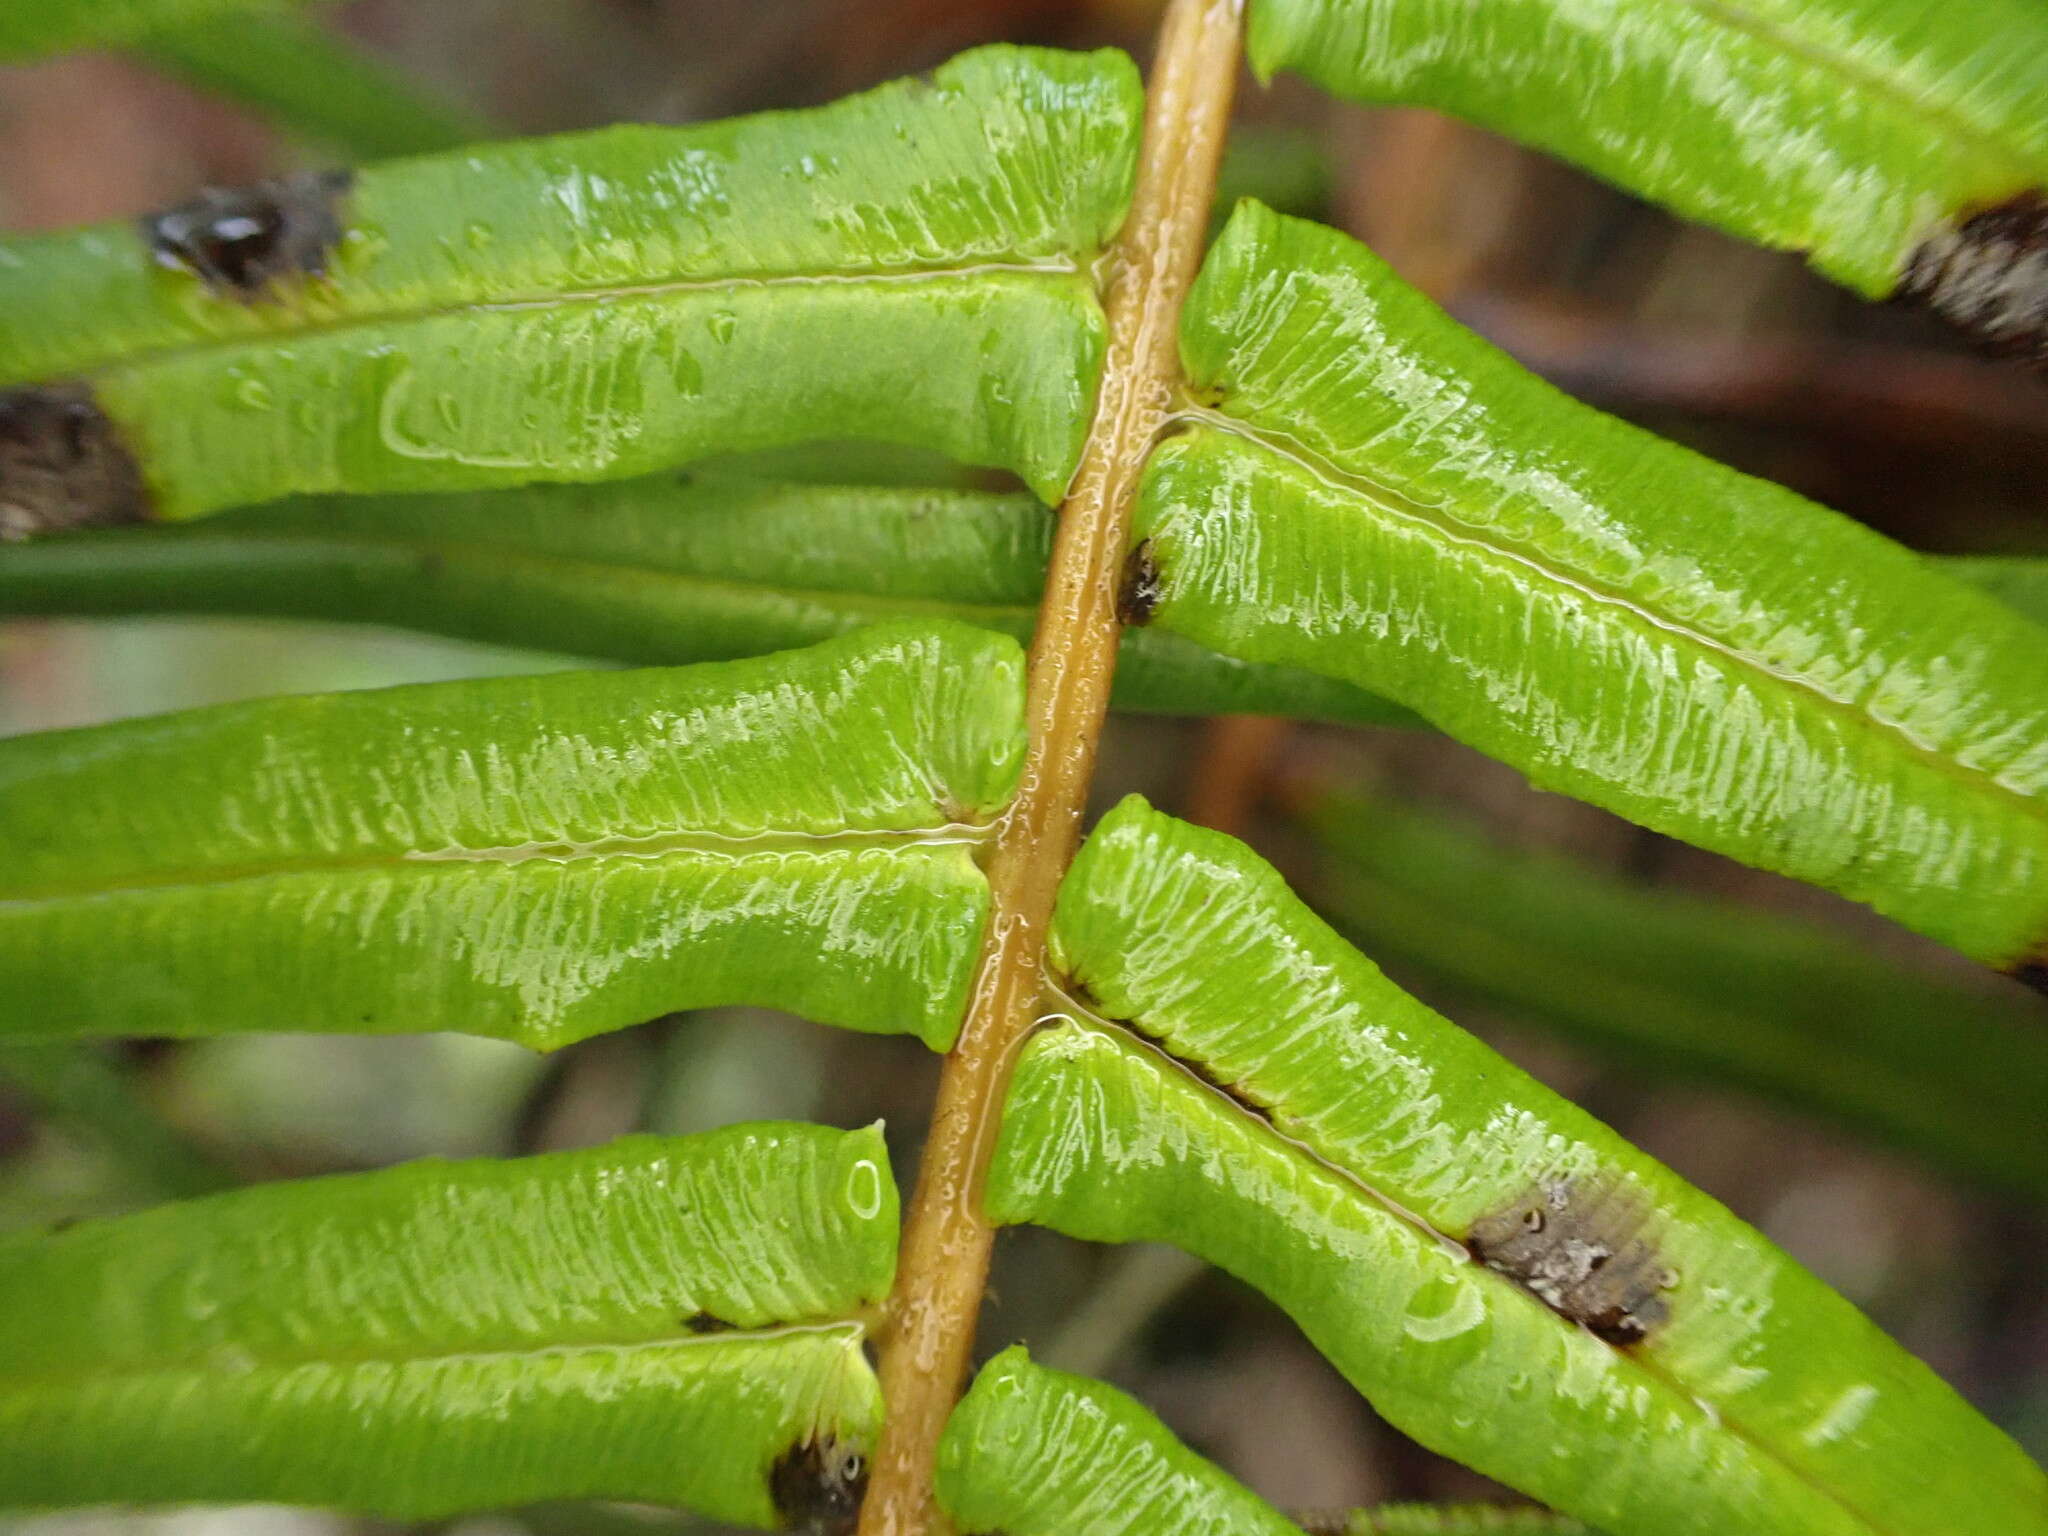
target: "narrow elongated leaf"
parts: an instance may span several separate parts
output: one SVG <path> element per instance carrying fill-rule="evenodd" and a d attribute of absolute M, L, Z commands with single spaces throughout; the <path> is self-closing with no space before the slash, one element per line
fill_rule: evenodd
<path fill-rule="evenodd" d="M 2048 14 L 2028 0 L 1975 0 L 1965 7 L 1904 0 L 1543 0 L 1255 0 L 1248 43 L 1259 70 L 1294 69 L 1347 98 L 1431 105 L 1549 150 L 1637 193 L 1766 245 L 1804 252 L 1820 270 L 1871 298 L 1924 285 L 1935 304 L 1999 342 L 2048 353 L 2048 311 L 2031 256 L 2048 236 L 2040 198 L 2048 176 Z"/>
<path fill-rule="evenodd" d="M 1229 1477 L 1182 1445 L 1158 1419 L 1132 1398 L 1103 1384 L 1033 1364 L 1022 1347 L 1012 1347 L 988 1362 L 956 1409 L 941 1440 L 935 1492 L 963 1536 L 1223 1536 L 1300 1536 L 1298 1528 Z"/>
<path fill-rule="evenodd" d="M 1457 989 L 1653 1069 L 1734 1082 L 1798 1109 L 1841 1121 L 1978 1181 L 2039 1197 L 2048 1194 L 2048 1119 L 2039 1110 L 2048 1081 L 2048 1022 L 2039 1000 L 2001 982 L 1969 987 L 1897 963 L 1835 932 L 1732 903 L 1623 883 L 1564 856 L 1498 846 L 1466 825 L 1411 807 L 1331 796 L 1307 812 L 1321 849 L 1315 902 L 1338 928 L 1379 959 L 1414 964 Z"/>
<path fill-rule="evenodd" d="M 307 0 L 23 0 L 0 7 L 0 62 L 14 63 L 43 54 L 74 49 L 128 45 L 154 32 L 213 22 L 242 13 L 279 14 L 304 5 Z"/>
<path fill-rule="evenodd" d="M 1396 988 L 1305 908 L 1243 845 L 1127 802 L 1091 836 L 1063 889 L 1051 942 L 1055 970 L 1098 1017 L 1040 1035 L 1018 1068 L 987 1197 L 997 1220 L 1034 1220 L 1087 1239 L 1170 1241 L 1235 1273 L 1273 1297 L 1391 1421 L 1426 1444 L 1618 1536 L 1742 1532 L 1966 1536 L 2048 1531 L 2048 1482 L 2017 1448 L 1843 1300 L 1723 1208 Z"/>
<path fill-rule="evenodd" d="M 95 451 L 17 457 L 71 464 L 21 521 L 36 526 L 155 513 L 177 518 L 302 491 L 422 490 L 627 476 L 710 455 L 817 438 L 868 438 L 933 446 L 962 461 L 1011 468 L 1046 500 L 1056 499 L 1077 460 L 1095 390 L 1104 326 L 1087 265 L 1119 223 L 1129 195 L 1139 107 L 1136 73 L 1126 56 L 992 48 L 961 56 L 926 81 L 899 82 L 827 107 L 683 129 L 631 127 L 518 143 L 214 196 L 142 225 L 106 226 L 0 244 L 0 382 L 83 378 L 87 384 L 4 396 L 16 438 L 47 417 L 44 433 Z M 125 456 L 139 466 L 143 489 L 83 492 L 77 462 Z M 28 496 L 18 470 L 0 505 Z"/>
<path fill-rule="evenodd" d="M 370 159 L 442 151 L 485 136 L 482 126 L 451 106 L 434 100 L 325 26 L 292 14 L 261 14 L 155 33 L 138 46 L 142 57 L 195 85 L 227 95 L 267 115 L 292 132 L 329 144 L 351 157 Z"/>
<path fill-rule="evenodd" d="M 1445 731 L 1558 789 L 1739 860 L 1834 888 L 1977 958 L 2023 966 L 2048 934 L 2048 639 L 2041 628 L 1870 531 L 1769 484 L 1744 477 L 1567 399 L 1452 322 L 1347 237 L 1245 204 L 1209 258 L 1185 312 L 1182 349 L 1197 389 L 1216 405 L 1153 457 L 1137 519 L 1161 575 L 1157 622 L 1233 656 L 1327 672 L 1411 707 Z"/>
<path fill-rule="evenodd" d="M 257 701 L 0 743 L 0 1031 L 191 1034 L 243 1029 L 457 1030 L 550 1047 L 680 1008 L 750 1002 L 860 1029 L 915 1033 L 942 1047 L 957 1029 L 988 902 L 973 845 L 1013 792 L 1022 753 L 1022 655 L 1011 640 L 966 627 L 890 625 L 800 651 L 687 669 L 514 678 Z"/>
<path fill-rule="evenodd" d="M 0 557 L 0 614 L 232 613 L 379 622 L 470 638 L 650 665 L 721 659 L 804 645 L 889 617 L 958 619 L 1029 640 L 1049 553 L 1053 516 L 1031 496 L 944 488 L 832 485 L 682 473 L 611 484 L 385 498 L 311 498 L 220 515 L 202 522 L 37 539 Z M 1368 724 L 1419 724 L 1411 713 L 1326 676 L 1225 658 L 1160 629 L 1133 629 L 1122 646 L 1116 682 L 1118 707 L 1172 713 L 1252 712 Z"/>
<path fill-rule="evenodd" d="M 862 1353 L 863 1316 L 886 1295 L 894 1270 L 897 1198 L 881 1133 L 763 1122 L 681 1139 L 639 1138 L 516 1162 L 419 1162 L 380 1172 L 258 1187 L 0 1244 L 0 1503 L 15 1506 L 234 1499 L 329 1504 L 412 1519 L 544 1498 L 613 1498 L 688 1505 L 721 1520 L 772 1527 L 831 1486 L 871 1444 L 882 1412 L 879 1391 Z"/>

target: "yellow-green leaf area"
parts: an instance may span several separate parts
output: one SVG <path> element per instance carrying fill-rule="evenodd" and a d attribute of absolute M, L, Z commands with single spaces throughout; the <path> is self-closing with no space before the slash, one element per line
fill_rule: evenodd
<path fill-rule="evenodd" d="M 245 291 L 212 284 L 131 223 L 0 243 L 0 305 L 14 318 L 0 347 L 0 382 L 84 378 L 142 468 L 160 514 L 180 518 L 301 491 L 410 491 L 631 475 L 723 451 L 837 436 L 912 442 L 1013 471 L 1055 500 L 1079 457 L 1104 344 L 1089 265 L 1120 221 L 1130 193 L 1140 101 L 1135 71 L 1125 56 L 997 47 L 965 54 L 926 79 L 898 82 L 829 106 L 682 129 L 626 127 L 392 163 L 363 171 L 331 196 L 332 248 Z"/>
<path fill-rule="evenodd" d="M 861 1029 L 913 1032 L 940 1046 L 956 1031 L 988 900 L 973 849 L 1014 790 L 1023 748 L 1021 652 L 1010 639 L 961 625 L 881 625 L 801 651 L 682 669 L 552 675 L 261 701 L 0 742 L 0 968 L 9 978 L 3 1024 L 13 1032 L 205 1033 L 240 1028 L 457 1029 L 549 1047 L 682 1007 L 751 1002 Z"/>
<path fill-rule="evenodd" d="M 1154 455 L 1136 519 L 1162 571 L 1157 622 L 1233 656 L 1321 671 L 1389 697 L 1532 779 L 1745 862 L 1834 888 L 1971 955 L 2009 966 L 2048 936 L 2048 654 L 2041 630 L 1992 598 L 1851 521 L 1570 401 L 1455 324 L 1346 236 L 1244 204 L 1209 258 L 1183 319 L 1183 350 L 1199 399 L 1194 425 Z"/>
<path fill-rule="evenodd" d="M 761 1122 L 679 1139 L 631 1138 L 603 1147 L 509 1162 L 420 1162 L 378 1172 L 259 1187 L 0 1243 L 0 1501 L 13 1506 L 247 1500 L 333 1505 L 411 1519 L 550 1498 L 614 1498 L 687 1505 L 721 1521 L 776 1526 L 770 1469 L 806 1444 L 865 1450 L 880 1424 L 880 1395 L 861 1351 L 862 1317 L 886 1294 L 894 1272 L 897 1197 L 880 1133 Z"/>
<path fill-rule="evenodd" d="M 1273 1293 L 1388 1417 L 1442 1451 L 1608 1531 L 1999 1531 L 2048 1529 L 2048 1483 L 2016 1447 L 1848 1304 L 1729 1212 L 1400 990 L 1309 912 L 1270 869 L 1234 840 L 1161 817 L 1133 799 L 1096 829 L 1063 889 L 1052 939 L 1052 962 L 1087 1027 L 1049 1037 L 1020 1075 L 990 1191 L 993 1210 L 1097 1239 L 1175 1241 Z"/>
<path fill-rule="evenodd" d="M 2048 183 L 2048 15 L 2027 0 L 1974 0 L 1965 6 L 1913 0 L 1349 0 L 1254 0 L 1247 43 L 1259 70 L 1294 69 L 1343 97 L 1432 106 L 1552 152 L 1642 196 L 1765 245 L 1804 252 L 1819 270 L 1873 298 L 1893 292 L 1914 249 L 1946 221 Z"/>
<path fill-rule="evenodd" d="M 1037 1366 L 1022 1347 L 1011 1347 L 985 1365 L 951 1417 L 940 1445 L 935 1489 L 941 1504 L 963 1533 L 1001 1532 L 1008 1536 L 1068 1536 L 1081 1531 L 1106 1536 L 1301 1536 L 1295 1525 L 1182 1443 L 1142 1404 L 1103 1383 Z"/>

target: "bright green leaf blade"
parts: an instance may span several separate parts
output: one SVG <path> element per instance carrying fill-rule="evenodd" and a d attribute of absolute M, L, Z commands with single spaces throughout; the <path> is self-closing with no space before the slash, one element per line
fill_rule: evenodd
<path fill-rule="evenodd" d="M 480 640 L 651 665 L 722 659 L 809 644 L 885 618 L 954 618 L 1029 640 L 1049 552 L 1053 517 L 1031 496 L 935 487 L 887 487 L 778 482 L 739 476 L 680 474 L 609 484 L 387 498 L 303 499 L 193 523 L 37 539 L 0 557 L 0 615 L 224 613 L 379 622 Z M 1341 682 L 1304 671 L 1239 662 L 1155 628 L 1127 633 L 1117 669 L 1117 707 L 1173 713 L 1261 713 L 1354 723 L 1415 725 L 1414 715 Z"/>
<path fill-rule="evenodd" d="M 418 1162 L 379 1172 L 257 1187 L 0 1245 L 0 1501 L 9 1505 L 247 1500 L 336 1505 L 411 1519 L 562 1496 L 678 1503 L 748 1526 L 779 1524 L 769 1475 L 784 1458 L 865 1452 L 881 1419 L 880 1393 L 862 1354 L 863 1314 L 886 1296 L 894 1270 L 898 1200 L 879 1128 L 848 1133 L 797 1124 L 750 1124 L 677 1140 L 645 1138 L 514 1162 Z"/>
<path fill-rule="evenodd" d="M 1099 1018 L 1041 1036 L 1020 1065 L 989 1185 L 990 1213 L 1098 1240 L 1174 1242 L 1270 1294 L 1391 1421 L 1431 1447 L 1619 1536 L 1707 1536 L 1726 1532 L 1997 1536 L 2048 1531 L 2048 1480 L 2014 1445 L 1853 1308 L 1733 1215 L 1395 987 L 1292 896 L 1277 875 L 1234 840 L 1161 817 L 1133 799 L 1096 828 L 1063 888 L 1052 937 L 1053 968 Z"/>
<path fill-rule="evenodd" d="M 303 5 L 307 0 L 14 0 L 0 9 L 0 62 L 15 63 L 44 54 L 76 49 L 126 45 L 163 30 L 215 23 L 225 18 L 284 14 Z"/>
<path fill-rule="evenodd" d="M 1832 888 L 1975 957 L 2016 967 L 2048 937 L 2048 642 L 2039 626 L 1855 523 L 1570 401 L 1452 322 L 1346 236 L 1246 204 L 1210 256 L 1184 315 L 1183 351 L 1198 392 L 1216 405 L 1153 456 L 1136 519 L 1163 576 L 1156 622 L 1232 656 L 1323 671 L 1411 707 L 1445 731 L 1556 789 L 1739 860 Z"/>
<path fill-rule="evenodd" d="M 2048 1019 L 2039 1001 L 2004 983 L 1966 986 L 1899 963 L 1836 932 L 1734 903 L 1631 885 L 1554 853 L 1503 848 L 1464 824 L 1411 806 L 1333 796 L 1314 805 L 1305 818 L 1319 840 L 1316 905 L 1343 932 L 1383 962 L 1404 961 L 1469 995 L 1655 1070 L 1741 1085 L 1794 1108 L 1845 1123 L 1975 1180 L 2036 1197 L 2048 1196 L 2048 1119 L 2039 1112 L 2048 1076 Z"/>
<path fill-rule="evenodd" d="M 221 93 L 255 108 L 291 131 L 332 146 L 354 158 L 368 159 L 442 151 L 486 136 L 482 124 L 426 94 L 324 26 L 296 15 L 252 15 L 152 34 L 137 46 L 143 58 L 201 88 Z"/>
<path fill-rule="evenodd" d="M 1012 640 L 961 626 L 886 625 L 798 652 L 669 671 L 561 674 L 259 701 L 0 742 L 0 1031 L 189 1034 L 258 1028 L 400 1031 L 452 1029 L 550 1047 L 680 1008 L 751 1002 L 859 1029 L 910 1032 L 943 1047 L 957 1029 L 989 900 L 973 845 L 1014 792 L 1023 747 L 1022 655 Z"/>
<path fill-rule="evenodd" d="M 252 299 L 157 265 L 138 225 L 105 226 L 0 244 L 0 381 L 86 377 L 114 435 L 139 464 L 159 515 L 181 517 L 298 492 L 418 490 L 631 476 L 693 458 L 819 438 L 865 438 L 932 446 L 962 461 L 1014 469 L 1046 501 L 1062 492 L 1085 437 L 1103 345 L 1103 320 L 1087 268 L 1128 204 L 1140 105 L 1136 72 L 1125 56 L 990 47 L 957 58 L 926 81 L 902 81 L 830 106 L 683 129 L 626 127 L 370 168 L 325 211 L 295 207 L 296 229 L 333 217 L 343 230 L 320 278 L 303 276 L 304 252 L 273 252 L 290 270 Z"/>
<path fill-rule="evenodd" d="M 1012 1347 L 988 1362 L 956 1409 L 941 1441 L 934 1489 L 962 1536 L 1001 1532 L 1006 1536 L 1300 1536 L 1299 1529 L 1221 1471 L 1182 1445 L 1158 1419 L 1135 1400 L 1099 1382 L 1034 1365 L 1021 1347 Z"/>
<path fill-rule="evenodd" d="M 1922 244 L 1976 211 L 2048 185 L 2048 14 L 2030 0 L 1977 0 L 1958 6 L 1918 0 L 1599 0 L 1254 0 L 1247 43 L 1259 70 L 1292 69 L 1350 99 L 1430 105 L 1550 151 L 1678 212 L 1770 246 L 1803 252 L 1822 271 L 1871 298 L 1894 292 Z"/>

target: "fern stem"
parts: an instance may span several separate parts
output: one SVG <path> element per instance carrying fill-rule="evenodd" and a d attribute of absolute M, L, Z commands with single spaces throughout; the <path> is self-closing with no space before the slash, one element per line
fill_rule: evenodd
<path fill-rule="evenodd" d="M 1077 847 L 1121 635 L 1116 600 L 1139 470 L 1179 396 L 1178 316 L 1199 264 L 1239 66 L 1243 0 L 1170 0 L 1149 85 L 1145 133 L 1132 211 L 1111 254 L 1105 280 L 1109 348 L 1089 441 L 1061 512 L 1029 664 L 1030 745 L 1019 796 L 1005 817 L 988 864 L 993 903 L 977 983 L 958 1045 L 946 1061 L 905 1232 L 889 1327 L 882 1341 L 881 1374 L 888 1410 L 859 1527 L 860 1536 L 920 1536 L 939 1521 L 929 1491 L 938 1440 L 967 1371 L 994 1233 L 981 1208 L 981 1186 L 1008 1078 L 1019 1046 L 1042 1013 L 1043 950 L 1059 883 Z"/>

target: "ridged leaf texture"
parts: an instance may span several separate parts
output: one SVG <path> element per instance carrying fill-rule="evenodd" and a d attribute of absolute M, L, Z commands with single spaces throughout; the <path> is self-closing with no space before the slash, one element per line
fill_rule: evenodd
<path fill-rule="evenodd" d="M 1733 1215 L 1389 983 L 1235 840 L 1172 821 L 1132 799 L 1096 828 L 1062 891 L 1050 953 L 1074 1020 L 1036 1036 L 1018 1066 L 988 1187 L 990 1213 L 1101 1241 L 1168 1241 L 1221 1266 L 1272 1296 L 1390 1421 L 1426 1445 L 1618 1536 L 1699 1536 L 1737 1531 L 1835 1536 L 2048 1532 L 2048 1479 L 2014 1445 L 1847 1303 Z"/>
<path fill-rule="evenodd" d="M 2039 1113 L 2041 1087 L 2048 1082 L 2048 1040 L 2038 1000 L 2012 985 L 1979 978 L 1975 986 L 1902 963 L 1846 934 L 1731 902 L 1634 884 L 1557 853 L 1503 847 L 1462 822 L 1391 802 L 1331 795 L 1304 812 L 1318 842 L 1315 905 L 1339 930 L 1381 961 L 1419 967 L 1438 982 L 1615 1057 L 1681 1076 L 1733 1084 L 1847 1125 L 1970 1179 L 2036 1198 L 2048 1195 L 2048 1120 Z"/>
<path fill-rule="evenodd" d="M 1186 1448 L 1141 1404 L 1107 1385 L 1033 1364 L 1024 1348 L 1012 1347 L 988 1362 L 956 1409 L 941 1442 L 936 1487 L 940 1502 L 963 1536 L 1298 1536 L 1298 1528 L 1227 1475 Z"/>
<path fill-rule="evenodd" d="M 306 177 L 253 190 L 228 211 L 272 220 L 281 232 L 210 278 L 188 257 L 209 228 L 204 207 L 183 249 L 146 220 L 0 244 L 0 305 L 11 317 L 0 351 L 0 382 L 85 381 L 108 434 L 137 464 L 154 512 L 178 518 L 298 492 L 414 491 L 631 476 L 714 454 L 828 437 L 910 442 L 1016 472 L 1045 500 L 1057 499 L 1080 453 L 1103 349 L 1103 320 L 1087 266 L 1120 222 L 1129 196 L 1139 109 L 1136 71 L 1122 53 L 1073 54 L 1000 47 L 964 54 L 934 73 L 825 106 L 680 129 L 625 127 L 377 166 L 347 181 Z"/>
<path fill-rule="evenodd" d="M 1253 0 L 1247 45 L 1259 71 L 1293 70 L 1350 99 L 1432 106 L 1550 151 L 1636 193 L 1765 245 L 1803 252 L 1822 271 L 1871 298 L 1890 294 L 1907 278 L 1915 253 L 1979 211 L 2048 186 L 2048 15 L 2029 0 L 1736 0 Z"/>
<path fill-rule="evenodd" d="M 304 498 L 185 524 L 108 530 L 35 540 L 0 557 L 0 614 L 228 613 L 374 622 L 643 665 L 734 658 L 809 644 L 885 618 L 951 618 L 1029 640 L 1050 549 L 1054 516 L 1032 496 L 949 487 L 826 484 L 714 472 L 678 472 L 615 483 L 389 497 Z M 1120 708 L 1172 713 L 1259 713 L 1355 723 L 1418 724 L 1407 710 L 1317 673 L 1241 662 L 1159 629 L 1134 629 L 1124 638 L 1114 700 Z"/>
<path fill-rule="evenodd" d="M 0 965 L 11 978 L 0 1013 L 4 1032 L 199 1034 L 241 1029 L 460 1030 L 547 1048 L 677 1009 L 735 1003 L 780 1007 L 849 1028 L 913 1033 L 942 1048 L 957 1031 L 989 900 L 974 845 L 1014 791 L 1023 749 L 1022 655 L 1012 640 L 963 626 L 895 624 L 776 656 L 678 669 L 518 677 L 244 703 L 0 742 Z"/>
<path fill-rule="evenodd" d="M 886 1294 L 894 1272 L 898 1199 L 880 1133 L 761 1122 L 679 1139 L 640 1138 L 518 1161 L 421 1162 L 372 1173 L 266 1185 L 0 1243 L 0 1503 L 16 1507 L 108 1502 L 255 1501 L 334 1505 L 412 1519 L 552 1498 L 611 1498 L 684 1505 L 725 1521 L 768 1528 L 804 1511 L 786 1506 L 864 1457 L 881 1419 L 880 1393 L 862 1352 L 863 1318 Z"/>
<path fill-rule="evenodd" d="M 1966 953 L 2005 967 L 2025 963 L 2048 931 L 2048 635 L 2004 605 L 1844 518 L 1571 401 L 1444 316 L 1353 240 L 1245 203 L 1207 260 L 1183 318 L 1182 349 L 1201 408 L 1150 462 L 1136 520 L 1160 572 L 1158 623 L 1232 656 L 1321 671 L 1392 699 L 1532 779 L 1722 854 L 1836 889 Z"/>

